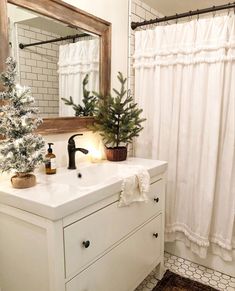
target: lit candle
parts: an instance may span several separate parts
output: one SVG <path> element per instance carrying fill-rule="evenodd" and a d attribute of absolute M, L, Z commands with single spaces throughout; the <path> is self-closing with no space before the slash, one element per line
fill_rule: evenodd
<path fill-rule="evenodd" d="M 102 159 L 102 155 L 100 151 L 96 149 L 92 149 L 91 152 L 91 161 L 94 163 L 100 162 Z"/>

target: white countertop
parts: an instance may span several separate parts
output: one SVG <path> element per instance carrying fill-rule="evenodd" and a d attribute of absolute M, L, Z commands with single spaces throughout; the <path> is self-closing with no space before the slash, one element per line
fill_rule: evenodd
<path fill-rule="evenodd" d="M 94 170 L 99 169 L 99 165 L 111 165 L 115 167 L 117 165 L 138 166 L 142 166 L 148 170 L 151 177 L 157 176 L 165 171 L 167 167 L 167 163 L 162 161 L 136 158 L 129 158 L 128 160 L 121 162 L 110 162 L 106 161 L 99 164 L 89 164 L 89 170 L 94 179 L 98 178 L 98 183 L 91 186 L 79 186 L 79 179 L 75 178 L 77 172 L 86 173 L 84 165 L 80 165 L 77 170 L 68 170 L 64 168 L 57 169 L 58 174 L 52 175 L 48 175 L 40 173 L 36 174 L 37 178 L 37 185 L 33 187 L 25 189 L 13 189 L 8 178 L 0 182 L 0 203 L 18 208 L 37 215 L 53 220 L 58 220 L 81 209 L 117 193 L 121 191 L 122 178 L 117 174 L 107 178 L 107 170 L 103 175 L 104 179 L 100 178 L 97 172 L 97 177 L 94 177 L 96 174 Z M 83 176 L 80 181 L 86 181 Z"/>

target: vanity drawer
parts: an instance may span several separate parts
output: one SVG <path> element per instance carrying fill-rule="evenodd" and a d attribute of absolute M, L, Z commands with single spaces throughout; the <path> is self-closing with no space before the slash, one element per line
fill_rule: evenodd
<path fill-rule="evenodd" d="M 149 219 L 157 214 L 161 209 L 163 197 L 163 181 L 159 180 L 151 185 L 149 196 L 150 200 L 146 203 L 142 202 L 134 203 L 126 207 L 118 207 L 118 202 L 112 204 L 64 228 L 65 260 L 66 278 L 74 276 L 83 269 L 86 265 L 90 263 L 107 249 L 124 237 L 136 228 L 140 226 Z"/>
<path fill-rule="evenodd" d="M 159 258 L 162 251 L 161 246 L 162 235 L 161 231 L 161 214 L 148 223 L 109 252 L 99 259 L 93 264 L 78 275 L 66 284 L 66 291 L 114 291 L 127 291 L 134 290 L 137 286 L 158 263 Z M 157 238 L 152 234 L 158 234 Z"/>

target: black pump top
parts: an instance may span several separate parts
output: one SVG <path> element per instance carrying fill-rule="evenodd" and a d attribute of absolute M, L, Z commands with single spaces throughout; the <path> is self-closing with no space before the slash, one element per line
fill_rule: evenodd
<path fill-rule="evenodd" d="M 53 151 L 51 147 L 51 145 L 55 145 L 52 143 L 48 143 L 49 147 L 48 149 L 48 153 L 52 153 Z"/>

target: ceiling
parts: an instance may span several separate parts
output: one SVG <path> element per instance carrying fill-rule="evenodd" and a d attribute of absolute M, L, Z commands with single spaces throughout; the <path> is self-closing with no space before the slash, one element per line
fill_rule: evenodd
<path fill-rule="evenodd" d="M 159 12 L 164 15 L 172 15 L 178 13 L 186 12 L 192 10 L 201 9 L 219 5 L 228 4 L 230 0 L 141 0 Z"/>
<path fill-rule="evenodd" d="M 72 28 L 70 28 L 66 25 L 60 22 L 48 18 L 36 13 L 18 6 L 8 3 L 8 15 L 12 23 L 20 23 L 26 25 L 46 31 L 57 34 L 59 36 L 65 36 L 79 33 L 78 31 Z"/>

